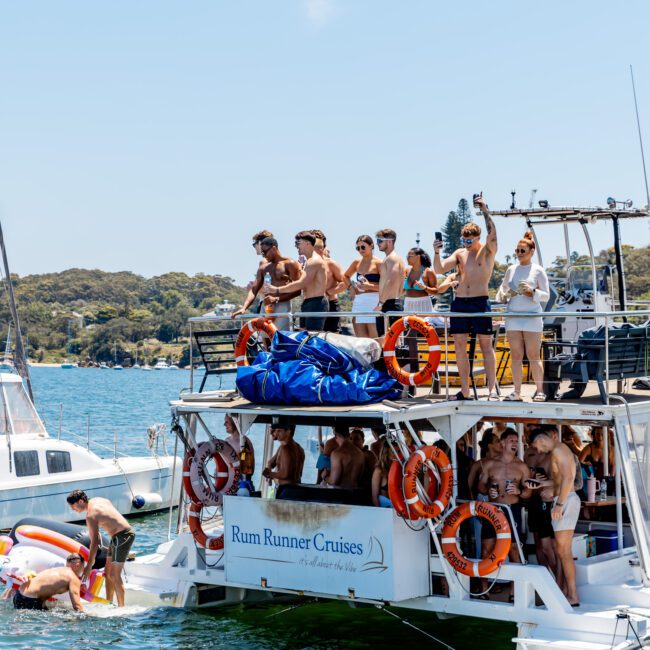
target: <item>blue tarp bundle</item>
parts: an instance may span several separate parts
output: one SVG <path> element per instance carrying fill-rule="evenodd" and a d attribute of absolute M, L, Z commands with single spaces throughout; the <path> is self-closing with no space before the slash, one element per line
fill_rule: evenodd
<path fill-rule="evenodd" d="M 344 405 L 373 403 L 388 399 L 397 399 L 401 394 L 401 385 L 385 373 L 374 369 L 364 370 L 356 360 L 323 339 L 311 336 L 306 332 L 278 332 L 274 336 L 270 353 L 260 353 L 252 366 L 238 367 L 236 384 L 239 391 L 250 402 L 292 405 Z"/>

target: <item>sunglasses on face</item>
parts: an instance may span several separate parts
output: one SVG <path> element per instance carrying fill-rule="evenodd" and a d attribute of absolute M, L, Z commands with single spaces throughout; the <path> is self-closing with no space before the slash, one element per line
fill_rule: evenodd
<path fill-rule="evenodd" d="M 269 248 L 271 247 L 267 248 L 260 247 L 261 252 L 264 254 L 265 254 L 271 249 Z"/>
<path fill-rule="evenodd" d="M 367 246 L 365 245 L 357 245 L 356 248 L 357 251 L 367 250 Z"/>
<path fill-rule="evenodd" d="M 382 242 L 389 241 L 394 241 L 394 239 L 392 238 L 387 238 L 377 237 L 376 240 L 377 244 L 381 244 Z"/>
<path fill-rule="evenodd" d="M 464 245 L 468 246 L 474 243 L 475 238 L 463 238 L 462 241 Z"/>
<path fill-rule="evenodd" d="M 303 240 L 295 240 L 295 247 L 298 248 L 301 244 Z"/>
<path fill-rule="evenodd" d="M 524 248 L 516 248 L 515 250 L 515 254 L 525 254 L 529 252 L 529 250 Z"/>
<path fill-rule="evenodd" d="M 258 241 L 254 241 L 253 240 L 252 245 L 254 248 L 258 246 L 262 242 Z"/>

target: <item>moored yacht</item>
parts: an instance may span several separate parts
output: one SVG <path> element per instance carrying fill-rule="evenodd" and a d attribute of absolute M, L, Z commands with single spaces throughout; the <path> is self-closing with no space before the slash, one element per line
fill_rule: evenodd
<path fill-rule="evenodd" d="M 165 357 L 159 357 L 156 363 L 153 368 L 155 370 L 168 370 L 170 367 Z"/>
<path fill-rule="evenodd" d="M 4 468 L 0 478 L 0 529 L 9 529 L 19 520 L 28 516 L 43 517 L 59 521 L 75 521 L 78 517 L 68 507 L 65 497 L 74 488 L 84 489 L 90 496 L 102 496 L 111 500 L 122 514 L 128 515 L 161 510 L 178 501 L 178 488 L 172 489 L 172 468 L 175 460 L 173 456 L 133 457 L 116 455 L 112 458 L 101 458 L 87 448 L 74 443 L 50 437 L 18 375 L 2 373 L 0 377 L 0 465 Z M 175 485 L 179 484 L 178 476 Z"/>

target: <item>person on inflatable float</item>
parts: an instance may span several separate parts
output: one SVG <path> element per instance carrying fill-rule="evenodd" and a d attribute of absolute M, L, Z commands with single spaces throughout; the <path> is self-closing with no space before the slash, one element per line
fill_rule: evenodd
<path fill-rule="evenodd" d="M 56 595 L 69 592 L 70 600 L 73 608 L 78 611 L 83 611 L 80 594 L 80 579 L 84 571 L 85 563 L 82 557 L 77 553 L 71 553 L 66 560 L 66 566 L 47 569 L 31 577 L 27 577 L 25 581 L 15 593 L 13 599 L 13 604 L 16 609 L 46 610 L 45 604 L 47 600 Z"/>

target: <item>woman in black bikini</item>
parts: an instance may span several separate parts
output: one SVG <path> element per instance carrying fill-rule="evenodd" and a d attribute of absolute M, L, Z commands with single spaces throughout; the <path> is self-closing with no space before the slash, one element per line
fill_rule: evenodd
<path fill-rule="evenodd" d="M 352 312 L 373 312 L 379 301 L 378 291 L 379 285 L 381 260 L 373 254 L 374 250 L 374 242 L 368 234 L 357 237 L 356 244 L 356 249 L 361 256 L 352 262 L 344 275 L 344 281 L 337 288 L 341 291 L 348 287 L 353 301 Z M 354 319 L 353 324 L 355 335 L 359 337 L 377 338 L 376 316 L 359 316 Z"/>
<path fill-rule="evenodd" d="M 605 476 L 614 476 L 615 460 L 614 456 L 615 452 L 613 441 L 608 431 L 608 455 L 609 467 L 607 472 L 605 472 L 604 461 L 604 443 L 603 428 L 599 427 L 593 427 L 591 432 L 592 442 L 586 445 L 582 450 L 579 457 L 581 463 L 587 465 L 592 465 L 595 476 L 599 481 Z"/>

